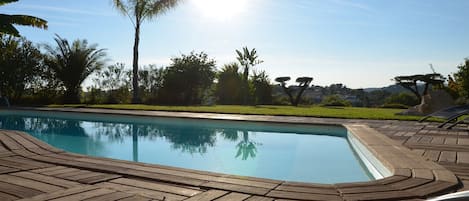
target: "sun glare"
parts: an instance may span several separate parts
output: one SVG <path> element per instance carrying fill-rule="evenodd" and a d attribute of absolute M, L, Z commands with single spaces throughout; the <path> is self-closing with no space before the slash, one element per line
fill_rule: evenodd
<path fill-rule="evenodd" d="M 243 12 L 246 7 L 246 4 L 247 0 L 193 0 L 194 3 L 198 6 L 200 11 L 207 17 L 223 21 L 229 19 L 235 18 L 236 16 L 242 12 Z"/>

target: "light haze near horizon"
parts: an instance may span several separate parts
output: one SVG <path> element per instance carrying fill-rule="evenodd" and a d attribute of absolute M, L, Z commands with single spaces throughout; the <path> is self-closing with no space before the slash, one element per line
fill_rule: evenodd
<path fill-rule="evenodd" d="M 218 69 L 224 64 L 237 60 L 235 50 L 246 46 L 257 49 L 260 57 L 265 62 L 255 68 L 259 70 L 266 70 L 272 81 L 278 76 L 310 76 L 314 78 L 313 84 L 322 86 L 337 83 L 342 83 L 351 88 L 381 87 L 393 84 L 392 78 L 399 75 L 433 73 L 428 64 L 432 63 L 436 71 L 444 75 L 457 71 L 457 67 L 469 54 L 469 1 L 463 0 L 442 1 L 437 0 L 247 0 L 186 0 L 176 8 L 152 21 L 144 23 L 142 29 L 139 60 L 141 65 L 155 64 L 160 67 L 170 63 L 170 58 L 195 51 L 203 51 L 216 60 Z M 33 15 L 49 21 L 49 30 L 44 30 L 17 26 L 24 37 L 37 43 L 53 43 L 54 33 L 71 40 L 79 38 L 86 39 L 91 43 L 97 43 L 99 48 L 106 48 L 109 56 L 109 64 L 124 62 L 131 69 L 134 34 L 131 22 L 114 9 L 110 0 L 20 0 L 19 2 L 0 7 L 0 13 Z"/>

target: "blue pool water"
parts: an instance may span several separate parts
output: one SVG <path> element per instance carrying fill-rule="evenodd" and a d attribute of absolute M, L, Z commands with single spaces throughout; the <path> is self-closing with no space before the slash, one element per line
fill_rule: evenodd
<path fill-rule="evenodd" d="M 258 123 L 171 118 L 142 117 L 119 115 L 103 115 L 76 113 L 20 111 L 0 111 L 0 128 L 24 131 L 49 144 L 67 151 L 86 155 L 173 166 L 229 174 L 267 178 L 291 181 L 322 183 L 331 183 L 365 181 L 373 179 L 354 153 L 348 142 L 346 129 L 341 127 Z"/>

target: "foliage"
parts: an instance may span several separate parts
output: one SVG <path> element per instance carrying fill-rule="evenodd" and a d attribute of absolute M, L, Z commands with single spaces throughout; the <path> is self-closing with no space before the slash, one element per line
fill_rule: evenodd
<path fill-rule="evenodd" d="M 241 92 L 240 87 L 242 84 L 242 76 L 239 72 L 239 65 L 236 63 L 231 63 L 229 64 L 225 64 L 220 72 L 217 73 L 217 77 L 218 81 L 216 86 L 215 93 L 219 104 L 241 104 Z"/>
<path fill-rule="evenodd" d="M 76 40 L 71 44 L 66 40 L 57 35 L 55 41 L 57 46 L 53 47 L 49 45 L 44 46 L 47 52 L 45 63 L 49 69 L 53 71 L 55 78 L 61 81 L 61 83 L 65 89 L 64 98 L 64 103 L 79 103 L 80 101 L 81 84 L 89 75 L 98 70 L 104 65 L 104 58 L 106 55 L 103 49 L 97 49 L 97 44 L 88 45 L 87 40 Z"/>
<path fill-rule="evenodd" d="M 369 105 L 367 106 L 372 107 L 377 107 L 384 104 L 384 100 L 389 96 L 392 94 L 391 93 L 387 91 L 383 90 L 377 90 L 367 93 L 367 98 Z"/>
<path fill-rule="evenodd" d="M 243 104 L 248 104 L 250 94 L 249 81 L 249 71 L 255 66 L 259 64 L 263 63 L 263 61 L 259 59 L 257 54 L 257 50 L 254 48 L 251 50 L 248 49 L 248 47 L 243 47 L 242 51 L 238 50 L 236 50 L 237 55 L 237 59 L 243 68 L 242 81 L 241 89 Z"/>
<path fill-rule="evenodd" d="M 208 58 L 207 54 L 202 52 L 198 53 L 191 52 L 188 56 L 183 54 L 181 57 L 176 57 L 171 59 L 172 63 L 165 70 L 163 77 L 163 83 L 161 88 L 158 92 L 159 100 L 164 104 L 189 105 L 194 105 L 201 104 L 203 99 L 204 91 L 208 89 L 213 83 L 215 76 L 215 60 Z"/>
<path fill-rule="evenodd" d="M 272 102 L 272 86 L 270 82 L 270 80 L 266 72 L 264 71 L 259 72 L 255 71 L 254 72 L 252 78 L 252 83 L 254 92 L 255 104 L 257 105 L 262 104 L 264 105 L 273 103 Z"/>
<path fill-rule="evenodd" d="M 0 34 L 7 34 L 12 35 L 18 37 L 20 36 L 19 31 L 12 25 L 19 25 L 37 27 L 37 28 L 46 29 L 48 28 L 47 23 L 47 21 L 43 20 L 43 19 L 31 16 L 25 15 L 12 15 L 0 14 Z M 19 1 L 17 0 L 0 0 L 0 6 L 10 3 Z"/>
<path fill-rule="evenodd" d="M 138 72 L 138 63 L 140 35 L 140 31 L 142 23 L 146 20 L 150 20 L 154 19 L 158 17 L 177 5 L 181 0 L 113 0 L 113 4 L 117 10 L 129 18 L 133 25 L 135 30 L 134 44 L 133 51 L 133 61 L 132 78 L 133 94 L 132 103 L 140 103 L 139 94 L 139 88 L 138 83 L 139 77 Z"/>
<path fill-rule="evenodd" d="M 141 97 L 144 103 L 151 104 L 155 104 L 157 103 L 157 99 L 158 91 L 162 86 L 164 77 L 165 69 L 163 68 L 158 68 L 154 65 L 149 65 L 149 66 L 142 68 L 144 69 L 139 70 L 139 81 L 140 91 L 142 92 Z"/>
<path fill-rule="evenodd" d="M 431 73 L 433 74 L 418 75 L 404 76 L 398 76 L 393 79 L 396 81 L 396 84 L 401 86 L 413 93 L 417 98 L 420 103 L 421 100 L 423 95 L 427 95 L 430 88 L 430 87 L 434 87 L 441 88 L 445 80 L 445 79 L 441 74 L 435 73 Z M 424 86 L 425 86 L 423 91 L 421 93 L 419 90 L 418 84 L 420 83 L 423 82 Z"/>
<path fill-rule="evenodd" d="M 384 104 L 399 104 L 407 106 L 414 106 L 419 104 L 419 103 L 418 99 L 414 96 L 408 93 L 404 92 L 397 94 L 393 94 L 386 98 L 384 102 L 386 103 Z"/>
<path fill-rule="evenodd" d="M 383 105 L 382 104 L 381 108 L 385 108 L 398 109 L 408 109 L 409 107 L 408 105 L 396 103 L 387 103 Z"/>
<path fill-rule="evenodd" d="M 25 92 L 33 87 L 36 80 L 40 79 L 41 73 L 41 66 L 43 61 L 43 57 L 38 48 L 29 41 L 24 38 L 16 38 L 0 34 L 0 96 L 6 96 L 10 98 L 12 103 L 17 102 Z"/>
<path fill-rule="evenodd" d="M 341 106 L 349 107 L 353 105 L 348 101 L 343 99 L 338 95 L 330 95 L 328 96 L 327 96 L 323 99 L 322 104 L 324 106 L 338 106 L 343 107 Z"/>
<path fill-rule="evenodd" d="M 313 79 L 312 77 L 300 77 L 295 80 L 298 84 L 298 86 L 292 87 L 293 86 L 287 87 L 285 83 L 291 79 L 290 77 L 279 77 L 275 79 L 275 80 L 280 83 L 281 87 L 285 90 L 284 91 L 288 96 L 292 105 L 294 106 L 298 106 L 302 98 L 302 96 L 304 92 L 309 86 Z M 294 91 L 298 91 L 296 92 L 296 96 L 294 99 Z"/>
<path fill-rule="evenodd" d="M 454 75 L 455 82 L 457 85 L 460 97 L 461 97 L 464 99 L 469 100 L 469 58 L 466 58 L 464 63 L 459 65 L 458 68 L 458 73 L 457 71 Z"/>
<path fill-rule="evenodd" d="M 129 73 L 125 69 L 125 64 L 121 63 L 117 63 L 109 66 L 107 68 L 101 69 L 96 72 L 97 76 L 95 79 L 95 84 L 99 85 L 99 89 L 92 88 L 89 95 L 97 95 L 101 93 L 99 90 L 103 90 L 107 91 L 107 94 L 104 103 L 109 103 L 113 104 L 118 103 L 128 103 L 130 93 L 129 86 Z"/>

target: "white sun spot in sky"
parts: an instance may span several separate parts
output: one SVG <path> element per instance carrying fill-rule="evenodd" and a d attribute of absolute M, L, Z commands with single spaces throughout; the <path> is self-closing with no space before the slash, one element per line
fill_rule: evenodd
<path fill-rule="evenodd" d="M 223 21 L 229 20 L 234 18 L 241 13 L 246 9 L 247 0 L 192 0 L 193 2 L 203 15 L 216 20 Z"/>

